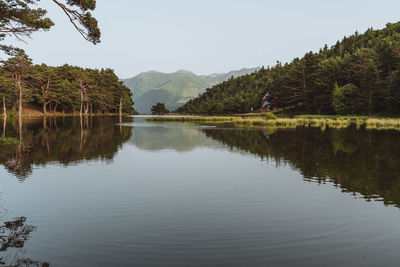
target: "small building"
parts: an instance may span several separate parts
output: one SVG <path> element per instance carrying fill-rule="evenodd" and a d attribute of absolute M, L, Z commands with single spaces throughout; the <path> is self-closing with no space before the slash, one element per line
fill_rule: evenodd
<path fill-rule="evenodd" d="M 262 111 L 270 111 L 271 109 L 270 95 L 269 93 L 265 93 L 267 94 L 263 97 L 262 101 L 262 105 L 260 109 Z"/>

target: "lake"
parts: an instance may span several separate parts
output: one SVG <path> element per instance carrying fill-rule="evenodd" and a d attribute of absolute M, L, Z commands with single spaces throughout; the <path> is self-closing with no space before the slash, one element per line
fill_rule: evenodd
<path fill-rule="evenodd" d="M 400 235 L 400 131 L 370 131 L 355 128 L 333 129 L 302 128 L 283 130 L 249 130 L 220 126 L 171 123 L 151 123 L 140 117 L 123 117 L 122 123 L 115 117 L 68 118 L 27 119 L 20 130 L 17 124 L 9 122 L 3 134 L 8 137 L 15 137 L 22 140 L 22 145 L 14 147 L 0 146 L 0 211 L 1 233 L 0 263 L 12 266 L 302 266 L 398 266 L 400 259 L 399 247 Z"/>

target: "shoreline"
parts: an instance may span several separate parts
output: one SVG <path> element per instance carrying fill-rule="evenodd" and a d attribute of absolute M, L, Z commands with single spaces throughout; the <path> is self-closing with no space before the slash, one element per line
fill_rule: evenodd
<path fill-rule="evenodd" d="M 269 119 L 265 117 L 231 116 L 208 116 L 186 117 L 185 116 L 169 117 L 158 116 L 146 119 L 147 121 L 156 122 L 173 122 L 196 123 L 225 124 L 229 124 L 235 127 L 248 128 L 268 128 L 285 129 L 301 127 L 314 127 L 324 129 L 327 127 L 340 129 L 341 128 L 347 128 L 354 125 L 358 128 L 364 127 L 368 130 L 396 130 L 400 131 L 400 118 L 388 118 L 361 116 L 334 116 L 312 115 L 299 115 L 292 118 L 283 118 Z"/>
<path fill-rule="evenodd" d="M 70 113 L 71 114 L 67 113 L 46 113 L 48 114 L 40 113 L 30 113 L 28 114 L 22 114 L 22 117 L 25 118 L 34 118 L 53 117 L 79 117 L 81 116 L 80 114 Z M 109 116 L 120 116 L 120 114 L 118 113 L 106 113 L 104 114 L 82 114 L 82 118 L 83 117 L 90 117 Z M 129 116 L 134 115 L 136 114 L 131 114 L 123 113 L 122 116 Z M 0 114 L 0 118 L 4 118 L 4 114 Z M 15 118 L 18 118 L 18 115 L 16 115 Z"/>

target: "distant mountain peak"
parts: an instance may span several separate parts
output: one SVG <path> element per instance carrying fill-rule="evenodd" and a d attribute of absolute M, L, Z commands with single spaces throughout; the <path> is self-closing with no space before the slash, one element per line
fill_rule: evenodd
<path fill-rule="evenodd" d="M 229 72 L 227 73 L 216 73 L 208 75 L 197 75 L 190 71 L 182 69 L 172 73 L 165 73 L 153 70 L 152 71 L 144 72 L 132 78 L 123 80 L 124 83 L 131 89 L 135 103 L 135 108 L 141 113 L 150 113 L 151 107 L 158 102 L 164 102 L 169 110 L 174 110 L 194 98 L 203 93 L 206 89 L 230 79 L 232 76 L 237 77 L 251 73 L 259 69 L 260 68 L 253 68 L 249 69 L 243 68 L 244 69 Z"/>
<path fill-rule="evenodd" d="M 175 72 L 178 73 L 183 73 L 186 74 L 184 73 L 189 74 L 195 74 L 193 72 L 186 70 L 182 69 Z"/>

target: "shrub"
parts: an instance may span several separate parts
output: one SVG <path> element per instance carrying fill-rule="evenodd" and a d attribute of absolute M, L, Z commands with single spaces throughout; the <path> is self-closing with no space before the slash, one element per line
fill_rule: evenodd
<path fill-rule="evenodd" d="M 268 112 L 265 114 L 265 118 L 268 120 L 275 120 L 279 118 L 274 114 L 272 112 Z"/>

